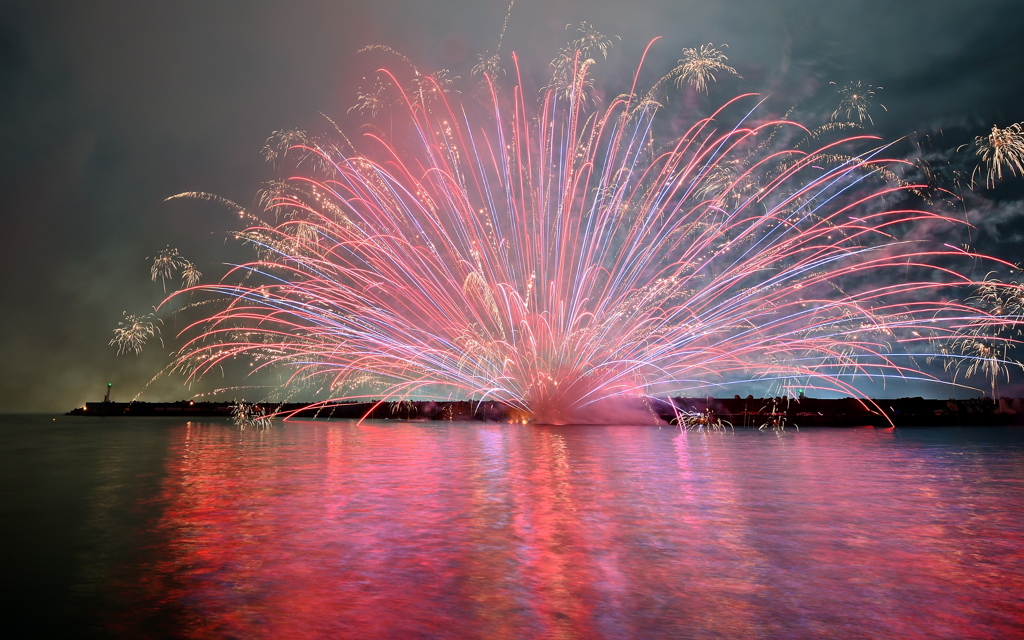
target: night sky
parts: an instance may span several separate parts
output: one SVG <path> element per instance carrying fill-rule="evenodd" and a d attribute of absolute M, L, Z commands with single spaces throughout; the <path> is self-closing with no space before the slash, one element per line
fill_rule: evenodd
<path fill-rule="evenodd" d="M 259 153 L 271 131 L 293 127 L 318 132 L 329 130 L 321 111 L 345 125 L 361 77 L 372 73 L 382 60 L 355 53 L 365 45 L 384 44 L 403 51 L 425 69 L 445 67 L 466 78 L 478 54 L 493 48 L 506 10 L 504 0 L 194 1 L 156 3 L 102 0 L 82 2 L 0 0 L 0 178 L 2 182 L 4 303 L 0 315 L 0 412 L 62 411 L 102 397 L 107 381 L 114 383 L 114 400 L 130 400 L 167 361 L 169 349 L 153 342 L 141 356 L 120 356 L 107 344 L 123 311 L 143 314 L 163 298 L 160 282 L 149 281 L 150 259 L 168 244 L 196 263 L 207 281 L 223 272 L 228 214 L 208 203 L 163 200 L 182 191 L 209 191 L 248 205 L 272 172 Z M 519 0 L 510 19 L 505 48 L 517 51 L 538 74 L 570 34 L 565 25 L 586 20 L 605 33 L 621 35 L 609 66 L 631 75 L 648 40 L 662 35 L 651 56 L 655 71 L 667 71 L 683 47 L 728 43 L 728 56 L 745 80 L 723 79 L 712 96 L 758 90 L 792 104 L 821 93 L 830 81 L 860 80 L 884 88 L 878 95 L 889 111 L 875 111 L 875 131 L 890 140 L 915 131 L 933 133 L 950 149 L 998 126 L 1024 120 L 1024 17 L 1019 0 L 910 2 L 874 1 L 690 0 Z M 1024 249 L 1024 190 L 1012 181 L 971 201 L 978 214 L 977 244 L 982 250 L 1018 262 Z M 178 378 L 157 381 L 142 398 L 155 401 L 191 397 Z M 163 328 L 166 337 L 175 334 L 172 322 Z"/>

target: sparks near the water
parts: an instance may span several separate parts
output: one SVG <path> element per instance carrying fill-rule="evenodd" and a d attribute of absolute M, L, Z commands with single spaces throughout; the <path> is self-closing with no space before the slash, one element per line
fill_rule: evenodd
<path fill-rule="evenodd" d="M 863 133 L 836 139 L 834 122 L 816 131 L 784 118 L 765 117 L 756 95 L 740 95 L 673 138 L 662 139 L 656 116 L 663 108 L 654 92 L 633 90 L 596 108 L 588 70 L 612 42 L 583 24 L 579 40 L 558 55 L 554 80 L 541 95 L 523 85 L 515 55 L 500 75 L 491 60 L 479 70 L 485 92 L 454 93 L 449 79 L 416 72 L 412 82 L 384 70 L 357 109 L 373 117 L 388 109 L 390 133 L 370 125 L 357 146 L 344 134 L 331 141 L 284 133 L 273 140 L 268 156 L 295 173 L 267 189 L 258 215 L 239 210 L 251 224 L 236 235 L 256 248 L 257 259 L 232 268 L 221 283 L 191 287 L 174 294 L 223 303 L 187 327 L 173 367 L 194 380 L 229 360 L 243 360 L 254 373 L 274 365 L 291 368 L 289 385 L 316 380 L 336 400 L 358 397 L 464 397 L 502 401 L 538 423 L 596 422 L 612 397 L 638 398 L 739 389 L 744 382 L 857 394 L 862 381 L 895 378 L 936 379 L 925 358 L 974 363 L 977 356 L 957 346 L 967 333 L 997 336 L 1021 318 L 971 305 L 972 268 L 1005 266 L 942 239 L 965 222 L 914 204 L 926 187 L 893 179 L 902 161 L 886 157 L 888 146 Z M 662 88 L 694 81 L 674 72 L 653 86 Z M 717 69 L 735 74 L 720 55 Z"/>

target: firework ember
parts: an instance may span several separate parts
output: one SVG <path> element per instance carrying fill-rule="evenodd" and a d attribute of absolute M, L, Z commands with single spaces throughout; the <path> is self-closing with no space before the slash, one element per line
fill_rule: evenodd
<path fill-rule="evenodd" d="M 290 385 L 314 381 L 334 397 L 467 397 L 504 402 L 540 423 L 594 422 L 611 400 L 728 390 L 751 380 L 784 391 L 792 386 L 856 395 L 863 379 L 935 378 L 918 364 L 928 357 L 974 361 L 964 336 L 995 335 L 1021 318 L 970 304 L 970 266 L 987 259 L 934 239 L 964 223 L 913 204 L 922 186 L 894 179 L 901 163 L 886 157 L 886 147 L 867 135 L 828 138 L 838 127 L 815 129 L 759 114 L 756 96 L 739 96 L 673 138 L 662 138 L 656 91 L 626 93 L 595 110 L 587 70 L 612 42 L 584 23 L 536 106 L 536 90 L 522 86 L 515 56 L 503 70 L 495 56 L 484 57 L 478 71 L 488 94 L 450 92 L 447 78 L 417 74 L 405 84 L 384 71 L 372 89 L 360 93 L 357 110 L 371 117 L 388 108 L 393 123 L 389 135 L 372 126 L 359 142 L 286 136 L 291 146 L 268 155 L 293 177 L 274 184 L 264 195 L 265 211 L 241 216 L 253 223 L 237 235 L 255 248 L 257 259 L 232 269 L 220 283 L 184 289 L 213 311 L 188 327 L 174 366 L 192 380 L 233 359 L 257 371 L 275 365 L 292 369 Z M 653 86 L 667 90 L 673 78 L 705 92 L 715 70 L 736 75 L 720 51 L 709 46 L 689 52 L 682 65 Z M 865 119 L 857 104 L 840 108 Z"/>

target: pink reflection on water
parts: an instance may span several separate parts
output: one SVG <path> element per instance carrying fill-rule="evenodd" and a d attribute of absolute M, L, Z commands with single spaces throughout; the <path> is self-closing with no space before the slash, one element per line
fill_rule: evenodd
<path fill-rule="evenodd" d="M 162 496 L 163 515 L 145 535 L 153 541 L 138 572 L 124 581 L 128 609 L 116 630 L 133 637 L 357 638 L 846 637 L 1010 637 L 1024 631 L 1024 528 L 1018 515 L 1024 499 L 1024 463 L 1020 447 L 1002 454 L 969 446 L 935 448 L 879 431 L 689 434 L 658 428 L 309 423 L 256 432 L 193 424 L 176 431 Z"/>

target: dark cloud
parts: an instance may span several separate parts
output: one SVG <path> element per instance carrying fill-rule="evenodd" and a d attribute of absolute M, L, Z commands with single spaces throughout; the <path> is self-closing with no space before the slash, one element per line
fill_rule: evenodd
<path fill-rule="evenodd" d="M 106 343 L 123 310 L 143 312 L 160 299 L 160 286 L 149 281 L 147 258 L 169 243 L 213 275 L 229 221 L 213 206 L 163 202 L 168 195 L 188 190 L 208 190 L 247 204 L 268 172 L 258 153 L 270 132 L 289 127 L 323 130 L 321 111 L 342 120 L 362 76 L 374 69 L 356 50 L 376 42 L 400 49 L 427 68 L 446 66 L 465 76 L 479 53 L 494 47 L 506 4 L 466 0 L 298 1 L 294 2 L 185 0 L 160 4 L 109 0 L 89 2 L 0 2 L 0 175 L 6 244 L 0 263 L 8 294 L 0 320 L 0 357 L 5 364 L 0 382 L 0 411 L 61 410 L 100 395 L 109 379 L 125 398 L 140 389 L 165 360 L 158 346 L 139 358 L 115 356 Z M 510 22 L 506 47 L 522 52 L 527 73 L 541 75 L 569 25 L 584 20 L 623 38 L 610 67 L 629 77 L 649 39 L 664 36 L 651 54 L 651 69 L 661 70 L 678 58 L 680 47 L 728 42 L 730 59 L 746 79 L 728 86 L 730 90 L 772 91 L 781 105 L 812 99 L 831 81 L 860 80 L 885 87 L 879 96 L 889 111 L 878 116 L 878 128 L 889 137 L 956 124 L 949 146 L 968 142 L 990 124 L 1024 120 L 1020 10 L 1016 2 L 822 2 L 806 0 L 683 1 L 679 0 L 519 0 Z M 1020 237 L 1020 204 L 1010 199 L 984 214 L 982 228 L 991 237 Z M 187 392 L 165 380 L 150 397 L 178 398 Z"/>
<path fill-rule="evenodd" d="M 1014 250 L 1009 252 L 1006 248 L 994 247 L 993 253 L 1005 255 L 1007 259 L 1019 262 L 1019 250 L 1024 244 L 1024 200 L 1015 200 L 1003 202 L 988 200 L 972 203 L 970 210 L 970 218 L 974 223 L 987 237 L 990 242 L 996 245 L 1011 245 Z"/>

